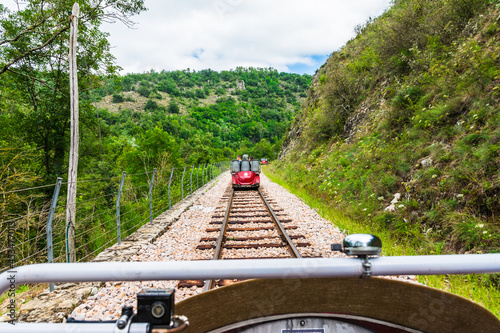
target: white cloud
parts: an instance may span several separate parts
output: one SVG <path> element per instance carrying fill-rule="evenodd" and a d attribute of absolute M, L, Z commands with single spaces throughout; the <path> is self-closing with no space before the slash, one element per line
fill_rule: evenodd
<path fill-rule="evenodd" d="M 337 50 L 354 36 L 354 27 L 358 24 L 364 23 L 368 18 L 380 15 L 390 4 L 391 0 L 206 0 L 146 0 L 145 3 L 149 10 L 132 19 L 138 23 L 135 29 L 129 29 L 120 23 L 102 25 L 103 30 L 109 31 L 111 35 L 109 39 L 118 64 L 124 68 L 124 72 L 142 72 L 152 69 L 159 71 L 189 68 L 199 70 L 206 68 L 217 70 L 230 69 L 238 66 L 273 67 L 281 71 L 307 71 L 312 73 L 321 66 L 326 56 Z"/>

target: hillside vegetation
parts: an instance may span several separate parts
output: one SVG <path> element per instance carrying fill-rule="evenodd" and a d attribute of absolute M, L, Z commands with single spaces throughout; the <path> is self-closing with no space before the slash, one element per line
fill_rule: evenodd
<path fill-rule="evenodd" d="M 306 102 L 297 116 L 285 141 L 278 166 L 288 182 L 306 190 L 373 229 L 388 231 L 411 246 L 420 254 L 499 252 L 500 246 L 500 154 L 499 71 L 500 57 L 500 2 L 485 0 L 437 0 L 431 1 L 395 0 L 392 7 L 381 16 L 356 28 L 357 36 L 329 58 L 314 77 Z M 491 281 L 498 285 L 498 276 L 490 276 Z"/>
<path fill-rule="evenodd" d="M 274 158 L 274 153 L 280 151 L 282 139 L 293 116 L 299 109 L 311 81 L 311 76 L 286 73 L 282 73 L 270 68 L 239 68 L 234 70 L 218 72 L 210 70 L 194 71 L 152 72 L 141 74 L 128 74 L 122 77 L 107 80 L 95 93 L 100 101 L 96 104 L 100 111 L 100 115 L 114 137 L 139 138 L 147 131 L 156 128 L 170 136 L 175 142 L 176 149 L 165 149 L 185 163 L 201 163 L 215 160 L 235 158 L 236 154 L 248 153 L 260 157 Z"/>
<path fill-rule="evenodd" d="M 216 72 L 211 70 L 193 71 L 154 72 L 106 77 L 99 81 L 97 77 L 92 77 L 94 84 L 85 77 L 81 78 L 80 110 L 81 131 L 79 172 L 90 179 L 119 174 L 124 170 L 131 173 L 150 171 L 166 161 L 167 166 L 181 166 L 185 164 L 199 164 L 235 158 L 237 154 L 245 153 L 260 157 L 274 158 L 281 148 L 281 142 L 293 116 L 299 110 L 311 81 L 311 76 L 285 73 L 269 68 L 239 68 L 229 71 Z M 3 98 L 0 102 L 0 120 L 4 126 L 0 130 L 0 148 L 3 164 L 27 173 L 42 183 L 54 181 L 55 176 L 66 176 L 69 142 L 68 108 L 50 105 L 58 111 L 40 112 L 40 107 L 30 102 L 39 98 L 37 89 L 33 94 L 19 95 L 24 90 L 31 91 L 32 85 L 23 85 L 25 80 L 11 73 L 5 73 L 1 84 Z M 29 155 L 29 164 L 22 157 Z"/>

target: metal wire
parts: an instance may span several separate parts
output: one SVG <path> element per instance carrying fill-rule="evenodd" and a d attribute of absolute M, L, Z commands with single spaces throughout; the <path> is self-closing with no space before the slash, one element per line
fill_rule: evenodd
<path fill-rule="evenodd" d="M 121 178 L 121 174 L 120 176 L 115 176 L 108 178 L 93 179 L 85 180 L 80 180 L 76 182 L 72 182 L 73 183 L 77 183 L 77 184 L 81 183 L 94 182 L 107 180 L 111 180 L 117 178 Z M 63 182 L 62 184 L 66 185 L 70 183 L 70 182 Z"/>
<path fill-rule="evenodd" d="M 36 187 L 26 188 L 20 189 L 4 192 L 0 192 L 0 195 L 4 195 L 7 194 L 20 192 L 27 191 L 31 190 L 44 188 L 56 186 L 55 182 L 54 184 L 45 185 Z"/>
<path fill-rule="evenodd" d="M 127 174 L 127 177 L 129 177 L 141 175 L 145 175 L 149 174 L 145 172 L 143 173 L 131 174 Z"/>
<path fill-rule="evenodd" d="M 27 218 L 27 217 L 31 217 L 39 215 L 44 213 L 48 213 L 50 209 L 49 207 L 49 209 L 45 209 L 37 211 L 34 211 L 22 216 L 21 216 L 7 220 L 1 221 L 0 224 L 9 223 Z"/>
<path fill-rule="evenodd" d="M 106 235 L 110 233 L 111 232 L 116 232 L 116 229 L 111 229 L 107 231 L 100 235 L 94 239 L 93 239 L 94 241 L 101 238 Z M 76 236 L 74 237 L 70 238 L 73 240 L 75 240 Z"/>
<path fill-rule="evenodd" d="M 31 238 L 27 240 L 13 246 L 14 248 L 17 247 L 18 247 L 33 240 L 38 239 L 47 235 L 43 233 L 39 235 Z"/>
<path fill-rule="evenodd" d="M 129 220 L 126 220 L 128 221 L 122 223 L 123 226 L 124 224 L 125 226 L 126 222 L 130 222 L 135 220 L 142 217 L 140 216 L 142 215 L 139 215 Z M 149 213 L 148 216 L 149 218 Z"/>
<path fill-rule="evenodd" d="M 77 205 L 80 204 L 86 203 L 94 201 L 96 201 L 96 199 L 99 199 L 111 196 L 115 196 L 117 194 L 112 193 L 110 194 L 94 197 L 93 198 L 86 201 L 81 201 L 77 202 Z"/>
<path fill-rule="evenodd" d="M 111 211 L 115 211 L 115 209 L 113 208 L 109 208 L 109 209 L 100 213 L 93 215 L 90 216 L 82 220 L 79 220 L 78 223 L 81 223 L 86 221 L 92 218 L 96 218 L 102 215 L 109 213 Z"/>
<path fill-rule="evenodd" d="M 138 230 L 141 226 L 148 222 L 148 219 L 143 220 L 139 221 L 140 222 L 134 225 L 130 228 L 125 231 L 124 234 L 125 234 L 134 228 L 136 228 L 139 224 Z M 142 222 L 142 225 L 141 224 Z"/>
<path fill-rule="evenodd" d="M 144 185 L 134 186 L 133 184 L 124 189 L 122 193 L 129 194 L 130 200 L 122 200 L 121 206 L 125 211 L 122 215 L 122 226 L 133 224 L 122 233 L 125 237 L 131 234 L 149 220 L 149 213 L 147 195 L 144 190 L 150 187 L 150 176 L 152 172 L 148 172 L 127 175 L 127 178 L 145 176 Z M 152 214 L 155 219 L 168 209 L 168 200 L 170 196 L 173 206 L 181 201 L 181 187 L 189 186 L 190 180 L 186 179 L 182 182 L 182 171 L 176 168 L 172 178 L 170 193 L 164 182 L 158 178 L 154 180 L 152 192 L 154 196 Z M 113 212 L 115 208 L 110 208 L 102 211 L 102 205 L 105 199 L 115 197 L 118 193 L 109 193 L 77 202 L 78 211 L 82 211 L 84 218 L 78 223 L 92 221 L 89 226 L 93 225 L 95 219 L 97 224 L 80 232 L 76 231 L 72 239 L 82 238 L 102 228 L 102 224 L 109 224 L 114 219 L 108 219 L 104 221 L 99 221 L 100 218 Z M 117 230 L 115 226 L 87 241 L 93 242 L 110 237 L 105 243 L 83 257 L 79 262 L 101 251 L 103 247 L 115 241 L 114 237 L 109 236 Z M 23 216 L 15 217 L 0 222 L 1 225 L 20 221 L 48 213 L 51 209 L 46 209 L 29 213 Z M 51 245 L 60 255 L 54 258 L 54 261 L 64 261 L 65 255 L 64 245 L 66 240 L 57 237 L 61 240 Z M 15 248 L 21 248 L 30 244 L 35 244 L 46 235 L 43 233 L 14 245 Z M 94 183 L 119 179 L 121 175 L 107 178 L 81 180 L 74 183 Z M 15 264 L 26 262 L 35 257 L 47 251 L 47 245 L 44 248 L 16 262 Z M 57 184 L 46 185 L 4 192 L 0 194 L 6 194 L 26 191 L 51 187 Z M 64 220 L 59 218 L 54 221 L 54 231 L 63 229 Z M 196 191 L 208 183 L 206 175 L 201 178 L 207 180 L 193 185 Z M 90 244 L 84 243 L 71 251 L 80 251 Z M 100 207 L 94 211 L 95 207 L 80 207 L 88 202 Z M 94 186 L 84 186 L 83 189 L 89 192 L 97 188 Z M 5 253 L 9 248 L 0 249 L 1 254 Z M 133 213 L 137 215 L 127 220 Z M 199 166 L 194 170 L 198 172 Z M 68 181 L 61 184 L 69 184 Z"/>
<path fill-rule="evenodd" d="M 98 228 L 100 228 L 103 226 L 99 224 L 94 227 L 90 229 L 87 229 L 81 233 L 79 233 L 76 235 L 74 236 L 76 237 L 78 236 L 79 237 L 84 235 L 89 232 Z M 108 222 L 113 220 L 106 220 L 108 221 L 104 221 L 103 223 Z"/>
<path fill-rule="evenodd" d="M 88 254 L 84 257 L 83 257 L 76 261 L 80 262 L 82 261 L 84 261 L 82 260 L 90 256 L 100 250 L 105 246 L 112 242 L 113 240 L 114 242 L 114 239 L 110 239 L 109 241 L 105 243 L 100 247 L 92 252 Z"/>
<path fill-rule="evenodd" d="M 78 247 L 73 249 L 73 252 L 76 252 L 80 249 L 85 247 L 89 245 L 90 244 L 86 243 Z"/>
<path fill-rule="evenodd" d="M 24 262 L 29 259 L 43 252 L 47 251 L 47 250 L 46 246 L 45 248 L 41 250 L 36 252 L 29 256 L 18 261 L 13 263 L 12 266 L 16 267 L 20 263 Z M 4 272 L 10 269 L 10 265 L 9 267 L 6 267 L 0 268 L 0 273 Z"/>
<path fill-rule="evenodd" d="M 139 186 L 126 189 L 123 190 L 122 193 L 126 192 L 130 192 L 135 191 L 142 188 L 149 188 L 149 185 L 147 184 L 145 185 Z"/>

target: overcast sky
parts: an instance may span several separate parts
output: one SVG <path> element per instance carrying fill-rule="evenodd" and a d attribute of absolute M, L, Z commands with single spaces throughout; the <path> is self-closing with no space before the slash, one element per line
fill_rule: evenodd
<path fill-rule="evenodd" d="M 365 22 L 368 18 L 379 16 L 390 6 L 390 0 L 183 0 L 145 0 L 147 11 L 132 19 L 137 23 L 135 30 L 129 29 L 120 22 L 102 25 L 103 30 L 110 32 L 110 42 L 118 63 L 123 69 L 122 73 L 136 72 L 140 73 L 153 69 L 157 71 L 183 69 L 199 70 L 209 68 L 219 71 L 234 68 L 238 66 L 271 67 L 287 72 L 314 74 L 332 52 L 337 50 L 354 36 L 354 27 Z M 1 0 L 4 4 L 15 1 Z"/>

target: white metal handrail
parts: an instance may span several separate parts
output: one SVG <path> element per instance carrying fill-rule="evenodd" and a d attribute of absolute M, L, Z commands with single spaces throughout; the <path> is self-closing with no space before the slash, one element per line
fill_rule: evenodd
<path fill-rule="evenodd" d="M 171 280 L 192 279 L 196 280 L 219 279 L 240 279 L 263 278 L 277 279 L 298 278 L 353 277 L 362 276 L 364 272 L 363 261 L 357 258 L 308 258 L 304 259 L 269 259 L 201 261 L 126 262 L 70 263 L 35 264 L 18 267 L 0 274 L 0 295 L 15 285 L 31 283 L 56 282 L 126 281 Z M 371 258 L 371 276 L 396 275 L 426 275 L 496 273 L 500 272 L 500 254 L 471 254 L 467 255 L 402 256 Z"/>

